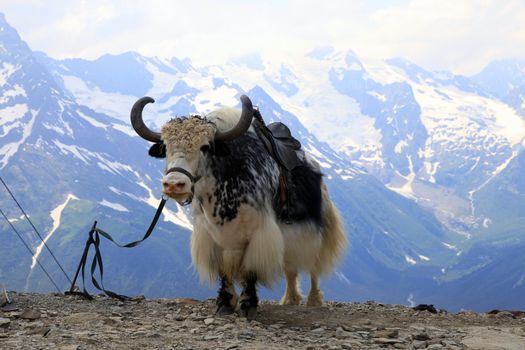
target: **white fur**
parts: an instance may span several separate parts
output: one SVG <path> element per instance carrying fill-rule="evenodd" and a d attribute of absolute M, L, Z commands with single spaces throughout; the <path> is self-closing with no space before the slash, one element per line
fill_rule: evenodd
<path fill-rule="evenodd" d="M 285 271 L 286 283 L 286 287 L 285 292 L 281 300 L 281 304 L 286 305 L 299 305 L 303 298 L 299 284 L 298 275 L 297 271 Z"/>
<path fill-rule="evenodd" d="M 322 236 L 317 227 L 313 224 L 295 224 L 293 225 L 281 224 L 280 228 L 283 234 L 285 245 L 285 255 L 284 262 L 286 270 L 291 271 L 313 271 L 318 263 L 319 255 L 318 253 L 322 243 Z"/>
<path fill-rule="evenodd" d="M 274 216 L 268 214 L 263 216 L 262 224 L 256 229 L 250 242 L 246 249 L 242 267 L 246 271 L 255 271 L 260 282 L 266 285 L 270 285 L 274 281 L 276 277 L 282 274 L 284 251 L 284 243 L 282 233 L 277 224 Z"/>
<path fill-rule="evenodd" d="M 196 269 L 202 281 L 207 280 L 211 285 L 220 275 L 219 267 L 222 266 L 222 249 L 215 243 L 203 224 L 203 220 L 194 220 L 194 228 L 191 237 L 191 243 L 190 241 L 192 262 Z"/>
<path fill-rule="evenodd" d="M 203 204 L 203 212 L 194 216 L 195 225 L 192 240 L 192 259 L 202 279 L 207 280 L 211 283 L 222 273 L 234 280 L 240 279 L 243 272 L 255 272 L 259 282 L 268 285 L 282 272 L 284 249 L 284 243 L 281 231 L 270 211 L 266 210 L 259 210 L 247 205 L 242 205 L 239 209 L 239 214 L 236 219 L 221 226 L 215 224 L 214 218 L 208 214 L 212 209 Z M 222 267 L 220 272 L 216 265 Z"/>
<path fill-rule="evenodd" d="M 238 124 L 241 114 L 241 110 L 229 107 L 224 107 L 213 111 L 206 115 L 206 119 L 212 122 L 216 125 L 217 130 L 223 131 L 227 131 L 231 129 Z M 248 130 L 253 132 L 253 128 L 251 125 Z"/>
<path fill-rule="evenodd" d="M 218 130 L 225 131 L 230 129 L 235 126 L 238 122 L 241 115 L 241 111 L 237 109 L 229 107 L 224 107 L 213 111 L 206 115 L 206 119 L 207 119 L 215 124 Z"/>

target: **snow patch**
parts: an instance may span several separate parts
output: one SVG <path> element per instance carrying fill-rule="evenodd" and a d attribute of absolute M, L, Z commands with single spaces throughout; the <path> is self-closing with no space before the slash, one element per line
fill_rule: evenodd
<path fill-rule="evenodd" d="M 93 152 L 81 147 L 74 145 L 68 145 L 64 144 L 57 140 L 52 141 L 59 149 L 62 153 L 66 154 L 70 153 L 75 157 L 81 160 L 84 164 L 88 165 L 90 160 L 96 161 L 97 166 L 103 170 L 115 174 L 122 175 L 122 171 L 129 172 L 134 172 L 131 166 L 116 161 L 112 161 L 108 159 L 103 155 L 99 153 Z"/>
<path fill-rule="evenodd" d="M 135 131 L 130 127 L 126 125 L 118 124 L 111 124 L 112 127 L 117 130 L 129 136 L 134 137 L 139 137 Z"/>
<path fill-rule="evenodd" d="M 418 255 L 419 259 L 422 261 L 431 261 L 429 260 L 431 259 L 426 256 L 422 255 Z"/>
<path fill-rule="evenodd" d="M 42 124 L 46 129 L 54 131 L 59 134 L 61 135 L 65 135 L 66 133 L 63 129 L 55 125 L 52 125 L 46 122 Z"/>
<path fill-rule="evenodd" d="M 265 71 L 261 72 L 228 65 L 209 72 L 211 74 L 220 74 L 228 77 L 247 91 L 256 84 L 266 91 L 283 109 L 297 116 L 302 124 L 320 140 L 326 142 L 337 151 L 344 152 L 350 156 L 361 150 L 372 159 L 381 161 L 381 156 L 377 157 L 381 152 L 382 147 L 380 130 L 375 127 L 375 119 L 361 113 L 361 108 L 356 100 L 337 91 L 331 81 L 328 73 L 334 66 L 348 68 L 345 59 L 345 55 L 338 54 L 327 60 L 314 60 L 307 57 L 295 57 L 292 64 L 286 64 L 293 75 L 301 78 L 293 83 L 299 88 L 293 96 L 289 96 L 285 93 L 274 88 L 264 77 L 266 75 L 279 74 L 281 64 L 265 63 Z"/>
<path fill-rule="evenodd" d="M 118 203 L 111 202 L 104 199 L 100 202 L 99 203 L 100 205 L 105 206 L 117 211 L 122 212 L 129 212 L 129 210 L 124 206 Z"/>
<path fill-rule="evenodd" d="M 382 102 L 385 102 L 386 100 L 386 96 L 382 94 L 380 94 L 374 91 L 367 91 L 367 95 L 368 94 L 374 97 L 378 100 Z"/>
<path fill-rule="evenodd" d="M 79 78 L 74 76 L 62 75 L 62 79 L 67 90 L 71 91 L 79 104 L 87 106 L 96 111 L 113 117 L 122 121 L 129 122 L 129 112 L 128 112 L 136 100 L 136 96 L 129 96 L 116 93 L 109 93 L 101 91 L 99 87 L 89 87 L 87 83 Z"/>
<path fill-rule="evenodd" d="M 89 123 L 95 127 L 105 129 L 107 129 L 108 125 L 104 124 L 89 116 L 79 111 L 78 110 L 78 115 Z"/>
<path fill-rule="evenodd" d="M 0 148 L 0 157 L 2 157 L 0 160 L 0 169 L 4 168 L 7 164 L 10 158 L 17 152 L 19 148 L 26 140 L 30 136 L 38 111 L 31 110 L 31 118 L 29 122 L 24 125 L 21 140 L 6 144 Z"/>
<path fill-rule="evenodd" d="M 399 177 L 403 178 L 407 181 L 400 187 L 394 187 L 390 184 L 386 185 L 386 187 L 408 198 L 412 199 L 416 198 L 412 186 L 414 181 L 416 177 L 413 167 L 412 156 L 407 156 L 409 164 L 409 174 L 406 176 L 401 175 L 397 170 L 396 173 Z"/>
<path fill-rule="evenodd" d="M 0 126 L 4 126 L 12 123 L 19 120 L 21 118 L 25 116 L 25 115 L 28 111 L 28 106 L 25 104 L 15 104 L 17 105 L 10 106 L 0 110 L 1 119 L 0 120 Z"/>
<path fill-rule="evenodd" d="M 238 101 L 236 97 L 237 93 L 237 90 L 224 85 L 223 85 L 218 88 L 214 89 L 210 89 L 204 90 L 198 94 L 195 98 L 195 104 L 196 110 L 200 113 L 207 113 L 222 106 L 234 106 L 238 104 Z"/>
<path fill-rule="evenodd" d="M 352 285 L 350 281 L 344 273 L 340 271 L 336 271 L 335 273 L 338 278 L 346 284 L 350 286 Z"/>
<path fill-rule="evenodd" d="M 83 148 L 73 145 L 68 145 L 64 144 L 57 140 L 52 141 L 59 149 L 62 153 L 67 155 L 69 153 L 79 159 L 85 164 L 89 164 L 88 159 L 90 158 L 82 154 L 85 153 L 92 153 L 87 150 Z"/>
<path fill-rule="evenodd" d="M 410 293 L 407 299 L 408 304 L 409 302 L 410 307 L 414 307 L 416 306 L 416 302 L 415 302 L 413 293 Z"/>
<path fill-rule="evenodd" d="M 2 104 L 6 103 L 9 99 L 14 97 L 21 96 L 27 97 L 25 89 L 21 86 L 17 84 L 15 84 L 13 88 L 13 89 L 5 91 L 2 97 L 0 97 L 0 104 Z"/>
<path fill-rule="evenodd" d="M 9 63 L 5 62 L 3 62 L 1 67 L 0 68 L 0 86 L 2 86 L 6 84 L 7 80 L 15 71 L 19 69 L 19 67 L 15 67 L 15 66 Z"/>
<path fill-rule="evenodd" d="M 178 76 L 173 74 L 162 71 L 154 64 L 148 61 L 145 65 L 146 69 L 153 75 L 153 79 L 152 83 L 153 87 L 148 91 L 148 95 L 153 96 L 162 95 L 171 90 L 178 80 L 179 78 Z M 177 70 L 166 60 L 161 60 L 155 57 L 154 60 L 157 60 L 157 63 L 167 66 L 172 69 Z"/>
<path fill-rule="evenodd" d="M 477 147 L 480 142 L 484 150 L 490 150 L 492 146 L 506 142 L 511 146 L 521 143 L 525 136 L 525 121 L 521 119 L 514 109 L 504 103 L 472 93 L 463 91 L 454 86 L 440 86 L 438 91 L 434 86 L 409 81 L 416 100 L 421 108 L 421 119 L 429 134 L 428 146 L 437 147 L 444 144 L 470 148 Z M 472 141 L 478 140 L 477 144 Z"/>
<path fill-rule="evenodd" d="M 314 159 L 321 167 L 326 168 L 331 168 L 333 163 L 333 161 L 328 158 L 316 148 L 316 147 L 309 143 L 305 146 L 303 146 L 303 150 L 304 149 L 308 152 L 308 156 Z"/>
<path fill-rule="evenodd" d="M 521 275 L 521 276 L 518 280 L 513 286 L 513 288 L 516 288 L 521 286 L 525 284 L 525 274 L 523 275 Z"/>
<path fill-rule="evenodd" d="M 404 148 L 408 146 L 408 144 L 406 140 L 400 140 L 396 145 L 394 149 L 395 153 L 400 154 L 401 154 Z"/>
<path fill-rule="evenodd" d="M 476 208 L 475 207 L 474 194 L 479 191 L 487 185 L 493 179 L 507 167 L 510 163 L 518 154 L 518 152 L 514 150 L 512 153 L 512 155 L 501 164 L 492 172 L 491 176 L 487 178 L 487 180 L 478 187 L 468 192 L 468 197 L 470 202 L 471 210 L 471 214 L 474 218 L 475 216 L 475 212 Z"/>
<path fill-rule="evenodd" d="M 428 181 L 432 183 L 435 183 L 436 181 L 435 176 L 439 167 L 440 163 L 441 162 L 435 162 L 425 161 L 424 163 L 424 167 L 425 171 L 428 176 Z"/>
<path fill-rule="evenodd" d="M 367 77 L 383 85 L 386 85 L 398 82 L 404 82 L 407 78 L 401 71 L 396 68 L 389 65 L 385 62 L 380 60 L 367 60 L 362 62 L 362 64 L 366 72 Z"/>
<path fill-rule="evenodd" d="M 34 256 L 32 257 L 32 261 L 30 269 L 32 270 L 36 266 L 38 258 L 41 253 L 43 249 L 45 244 L 53 235 L 60 225 L 62 212 L 71 200 L 79 200 L 76 196 L 72 194 L 68 194 L 65 201 L 61 204 L 60 204 L 52 210 L 51 209 L 50 216 L 53 220 L 53 224 L 51 229 L 47 236 L 44 238 L 44 242 L 40 243 L 35 252 Z"/>
<path fill-rule="evenodd" d="M 417 264 L 416 260 L 411 257 L 407 255 L 405 255 L 405 261 L 408 263 L 412 265 L 416 265 Z"/>
<path fill-rule="evenodd" d="M 456 246 L 445 242 L 441 242 L 445 247 L 451 250 L 457 251 L 457 247 Z"/>

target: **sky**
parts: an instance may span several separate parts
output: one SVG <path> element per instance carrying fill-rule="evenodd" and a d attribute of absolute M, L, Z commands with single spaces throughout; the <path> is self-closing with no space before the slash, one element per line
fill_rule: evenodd
<path fill-rule="evenodd" d="M 332 46 L 339 50 L 352 50 L 362 59 L 384 59 L 401 56 L 429 70 L 445 70 L 468 75 L 478 73 L 490 60 L 508 58 L 525 58 L 525 0 L 519 0 L 292 0 L 221 0 L 186 1 L 180 0 L 93 0 L 89 1 L 61 0 L 3 0 L 0 10 L 33 50 L 40 50 L 55 58 L 79 57 L 93 59 L 107 53 L 116 54 L 128 51 L 136 51 L 147 56 L 190 58 L 195 65 L 220 64 L 233 57 L 258 51 L 265 60 L 289 60 L 306 53 L 319 46 Z"/>

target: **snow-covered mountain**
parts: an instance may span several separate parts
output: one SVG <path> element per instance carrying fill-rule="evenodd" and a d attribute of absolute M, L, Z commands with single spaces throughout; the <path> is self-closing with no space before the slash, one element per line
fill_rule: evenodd
<path fill-rule="evenodd" d="M 513 107 L 523 116 L 525 116 L 525 59 L 507 59 L 505 60 L 498 60 L 490 63 L 479 73 L 471 78 L 472 80 L 492 95 Z"/>
<path fill-rule="evenodd" d="M 144 153 L 145 142 L 134 135 L 129 125 L 80 105 L 60 86 L 13 29 L 0 15 L 0 169 L 2 177 L 9 185 L 57 255 L 72 275 L 93 220 L 98 219 L 101 227 L 112 231 L 119 240 L 126 241 L 140 237 L 156 207 L 160 198 L 157 179 L 163 166 L 145 157 L 136 156 Z M 188 255 L 185 249 L 175 252 L 168 247 L 187 246 L 190 224 L 182 211 L 171 204 L 158 229 L 158 239 L 145 243 L 140 249 L 142 254 L 125 254 L 114 250 L 108 272 L 115 279 L 107 285 L 129 291 L 163 295 L 163 289 L 159 284 L 172 282 L 173 291 L 181 291 L 196 278 L 188 267 Z M 4 221 L 0 225 L 3 239 L 0 245 L 0 277 L 6 285 L 14 289 L 47 290 L 53 287 Z M 65 289 L 67 281 L 21 215 L 5 189 L 1 189 L 0 205 L 60 286 Z M 153 270 L 144 267 L 146 258 L 154 261 L 159 251 L 164 253 L 163 265 L 158 263 Z M 136 281 L 154 275 L 164 277 L 141 285 Z M 207 291 L 203 288 L 196 288 L 196 293 L 202 295 Z M 177 264 L 185 266 L 177 271 L 171 267 Z"/>
<path fill-rule="evenodd" d="M 352 247 L 336 273 L 324 282 L 327 297 L 348 300 L 376 298 L 386 302 L 405 303 L 410 294 L 417 302 L 442 300 L 443 306 L 468 303 L 470 296 L 447 300 L 446 295 L 453 295 L 473 272 L 483 275 L 496 259 L 485 259 L 483 266 L 466 252 L 475 252 L 472 236 L 481 237 L 480 229 L 498 222 L 481 197 L 519 158 L 525 128 L 516 108 L 474 79 L 427 71 L 401 59 L 365 63 L 352 52 L 338 52 L 326 46 L 285 63 L 270 62 L 255 54 L 238 57 L 221 66 L 194 67 L 189 59 L 145 57 L 133 51 L 119 55 L 106 55 L 92 61 L 81 59 L 54 60 L 43 53 L 33 53 L 10 26 L 0 16 L 0 171 L 45 233 L 52 233 L 47 243 L 56 248 L 69 271 L 73 271 L 92 220 L 125 242 L 140 236 L 150 220 L 159 197 L 162 162 L 147 158 L 147 143 L 134 135 L 128 123 L 129 109 L 138 96 L 151 95 L 157 102 L 147 108 L 146 118 L 157 127 L 171 117 L 210 111 L 220 105 L 238 105 L 238 96 L 246 92 L 259 107 L 266 121 L 280 120 L 288 124 L 304 146 L 322 165 L 330 190 L 345 219 Z M 153 237 L 137 250 L 124 251 L 107 246 L 108 274 L 117 279 L 107 286 L 129 294 L 141 292 L 151 296 L 180 295 L 214 295 L 207 287 L 200 287 L 189 265 L 188 246 L 188 218 L 172 203 Z M 0 279 L 7 280 L 11 288 L 46 289 L 50 287 L 26 256 L 7 225 L 1 223 L 0 232 L 11 237 L 0 249 Z M 0 199 L 15 224 L 26 227 L 5 194 Z M 60 277 L 44 249 L 40 259 Z M 40 245 L 25 228 L 24 233 L 36 250 Z M 470 305 L 479 308 L 484 295 L 480 294 Z M 518 283 L 514 291 L 523 291 L 523 284 Z M 268 295 L 278 297 L 279 289 Z"/>

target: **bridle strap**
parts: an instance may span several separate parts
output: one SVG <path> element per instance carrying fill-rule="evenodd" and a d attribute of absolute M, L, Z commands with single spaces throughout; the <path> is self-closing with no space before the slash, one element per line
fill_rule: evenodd
<path fill-rule="evenodd" d="M 179 167 L 173 167 L 166 170 L 165 175 L 167 175 L 170 173 L 174 172 L 178 172 L 183 174 L 187 176 L 190 180 L 192 184 L 191 189 L 191 194 L 188 198 L 182 205 L 185 206 L 191 204 L 192 201 L 194 196 L 194 191 L 195 183 L 200 180 L 202 176 L 193 176 L 190 172 L 183 168 Z"/>
<path fill-rule="evenodd" d="M 201 176 L 193 176 L 190 172 L 183 168 L 179 167 L 172 167 L 165 172 L 165 175 L 169 175 L 167 174 L 174 172 L 178 172 L 183 174 L 187 176 L 194 185 L 199 179 L 200 181 Z"/>

